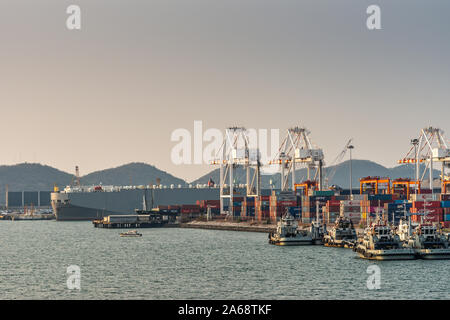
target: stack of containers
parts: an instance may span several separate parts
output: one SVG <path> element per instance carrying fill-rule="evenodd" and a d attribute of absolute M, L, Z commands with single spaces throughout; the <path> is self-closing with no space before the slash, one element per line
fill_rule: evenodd
<path fill-rule="evenodd" d="M 233 207 L 233 216 L 236 217 L 240 217 L 241 215 L 242 203 L 244 198 L 242 197 L 233 197 L 232 201 Z"/>
<path fill-rule="evenodd" d="M 323 207 L 324 221 L 326 224 L 330 224 L 335 222 L 340 213 L 340 200 L 328 200 L 325 207 Z"/>
<path fill-rule="evenodd" d="M 443 224 L 445 228 L 450 228 L 450 194 L 441 194 L 440 198 L 441 202 L 441 206 L 443 211 Z"/>
<path fill-rule="evenodd" d="M 315 197 L 313 196 L 302 196 L 301 201 L 302 209 L 302 223 L 311 223 L 311 220 L 315 219 L 316 208 L 316 204 Z"/>
<path fill-rule="evenodd" d="M 353 223 L 354 225 L 358 225 L 360 223 L 361 219 L 361 201 L 359 200 L 341 200 L 340 203 L 340 215 L 350 219 Z"/>
<path fill-rule="evenodd" d="M 319 205 L 319 209 L 323 213 L 321 217 L 323 216 L 324 222 L 328 223 L 330 216 L 330 212 L 332 212 L 331 217 L 332 222 L 334 222 L 333 218 L 337 215 L 334 214 L 337 212 L 339 215 L 339 209 L 336 211 L 336 206 L 339 207 L 340 203 L 338 205 L 336 202 L 336 197 L 333 192 L 327 191 L 315 191 L 317 195 L 305 196 L 302 197 L 301 205 L 302 209 L 302 223 L 309 223 L 316 218 L 317 204 Z M 328 201 L 333 201 L 329 203 Z"/>
<path fill-rule="evenodd" d="M 180 210 L 181 216 L 181 221 L 187 221 L 200 215 L 200 206 L 198 205 L 182 205 Z"/>
<path fill-rule="evenodd" d="M 255 199 L 255 213 L 258 221 L 266 220 L 270 218 L 270 196 L 259 196 L 259 197 Z"/>
<path fill-rule="evenodd" d="M 183 204 L 181 207 L 181 213 L 184 214 L 196 214 L 200 213 L 200 206 L 198 205 L 189 205 Z"/>
<path fill-rule="evenodd" d="M 417 213 L 423 210 L 429 211 L 424 218 L 425 221 L 431 222 L 435 222 L 439 223 L 443 221 L 443 210 L 441 207 L 441 201 L 413 201 L 412 204 L 411 213 Z M 417 222 L 421 221 L 421 215 L 412 215 L 412 221 Z"/>
<path fill-rule="evenodd" d="M 384 206 L 384 211 L 386 215 L 387 213 L 387 219 L 391 224 L 392 222 L 396 225 L 398 225 L 400 221 L 404 216 L 405 218 L 405 206 L 406 208 L 406 213 L 410 212 L 412 207 L 412 203 L 405 201 L 402 200 L 390 203 L 385 203 Z M 399 202 L 402 201 L 404 202 Z"/>
<path fill-rule="evenodd" d="M 255 197 L 245 197 L 242 203 L 241 216 L 244 217 L 254 217 L 255 215 Z"/>
<path fill-rule="evenodd" d="M 201 212 L 207 213 L 207 208 L 210 207 L 211 211 L 212 214 L 216 215 L 220 214 L 220 200 L 197 200 L 197 205 L 201 206 L 200 207 Z"/>
<path fill-rule="evenodd" d="M 393 203 L 393 199 L 392 195 L 388 194 L 378 194 L 374 195 L 364 195 L 367 197 L 361 201 L 361 219 L 365 222 L 368 218 L 372 218 L 376 217 L 377 213 L 383 213 L 387 214 L 387 209 L 386 205 Z M 383 217 L 388 219 L 388 216 Z"/>
<path fill-rule="evenodd" d="M 299 212 L 299 209 L 295 209 L 298 205 L 297 201 L 297 197 L 294 193 L 290 192 L 281 192 L 277 195 L 274 191 L 270 197 L 270 217 L 271 221 L 275 222 L 279 218 L 287 211 L 291 212 L 293 214 L 296 219 Z"/>

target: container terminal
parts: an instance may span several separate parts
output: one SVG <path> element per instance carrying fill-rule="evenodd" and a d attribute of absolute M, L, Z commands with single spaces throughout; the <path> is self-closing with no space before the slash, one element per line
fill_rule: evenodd
<path fill-rule="evenodd" d="M 209 213 L 209 220 L 245 221 L 252 223 L 275 224 L 287 210 L 301 225 L 310 223 L 317 218 L 328 224 L 334 223 L 339 216 L 350 219 L 353 225 L 361 228 L 378 214 L 391 223 L 398 224 L 405 212 L 418 214 L 412 217 L 413 221 L 421 219 L 420 213 L 427 209 L 426 220 L 440 224 L 446 228 L 450 228 L 450 180 L 446 172 L 450 166 L 450 152 L 443 132 L 440 128 L 429 127 L 421 129 L 417 138 L 411 140 L 408 153 L 398 161 L 398 164 L 415 164 L 415 178 L 401 178 L 392 180 L 388 177 L 370 176 L 360 178 L 359 186 L 351 186 L 351 173 L 352 139 L 348 141 L 343 149 L 334 160 L 333 164 L 340 163 L 347 153 L 350 153 L 350 190 L 328 185 L 335 173 L 336 167 L 325 174 L 323 169 L 325 164 L 323 150 L 312 143 L 309 130 L 302 127 L 294 127 L 288 129 L 275 158 L 265 165 L 261 163 L 259 149 L 250 149 L 248 131 L 242 127 L 230 127 L 225 130 L 225 139 L 216 156 L 210 163 L 220 167 L 220 177 L 218 185 L 211 184 L 186 188 L 178 187 L 146 186 L 125 188 L 98 186 L 88 188 L 80 186 L 66 188 L 62 191 L 56 190 L 51 195 L 51 203 L 57 220 L 96 220 L 113 215 L 135 214 L 135 209 L 142 207 L 156 209 L 163 213 L 177 214 L 181 223 L 204 217 Z M 262 166 L 276 166 L 280 173 L 281 182 L 278 190 L 261 189 L 261 170 Z M 439 163 L 441 167 L 441 188 L 434 188 L 433 170 Z M 246 173 L 246 180 L 244 184 L 235 184 L 236 167 L 242 167 Z M 298 181 L 296 169 L 307 167 L 307 180 Z M 428 183 L 424 183 L 428 175 Z"/>
<path fill-rule="evenodd" d="M 114 186 L 82 186 L 77 176 L 76 186 L 69 186 L 61 191 L 57 188 L 48 195 L 56 220 L 99 220 L 116 215 L 136 215 L 137 208 L 156 210 L 161 214 L 174 214 L 178 216 L 178 222 L 183 223 L 198 219 L 235 222 L 242 221 L 252 224 L 263 224 L 275 226 L 284 212 L 288 211 L 300 225 L 306 225 L 318 218 L 324 223 L 333 224 L 339 216 L 350 219 L 354 226 L 362 228 L 378 214 L 391 223 L 398 224 L 405 212 L 418 214 L 412 216 L 413 221 L 422 219 L 421 212 L 427 210 L 426 220 L 440 224 L 446 228 L 450 228 L 450 180 L 446 172 L 450 166 L 450 150 L 441 129 L 432 127 L 423 128 L 416 139 L 411 140 L 409 150 L 397 163 L 415 165 L 415 179 L 408 178 L 392 180 L 388 177 L 369 176 L 360 178 L 360 186 L 351 186 L 351 173 L 352 139 L 348 141 L 343 149 L 334 160 L 333 164 L 340 163 L 346 154 L 350 152 L 350 190 L 328 185 L 335 173 L 336 167 L 325 174 L 323 169 L 325 165 L 323 150 L 312 143 L 309 130 L 301 127 L 289 128 L 277 154 L 269 163 L 262 164 L 259 149 L 250 149 L 248 131 L 242 127 L 230 127 L 225 130 L 224 142 L 211 164 L 220 167 L 220 177 L 218 185 L 214 183 L 185 187 L 153 185 L 120 187 Z M 261 170 L 262 166 L 276 166 L 280 173 L 281 181 L 279 189 L 261 189 Z M 441 165 L 440 189 L 433 186 L 433 166 Z M 235 184 L 236 167 L 242 167 L 246 173 L 246 183 Z M 296 169 L 307 168 L 306 180 L 298 180 Z M 428 184 L 424 182 L 429 172 Z M 22 203 L 27 195 L 22 193 Z"/>

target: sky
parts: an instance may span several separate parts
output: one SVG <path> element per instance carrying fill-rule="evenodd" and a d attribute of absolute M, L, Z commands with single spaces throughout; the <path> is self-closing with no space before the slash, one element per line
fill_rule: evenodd
<path fill-rule="evenodd" d="M 39 162 L 71 173 L 78 164 L 82 175 L 132 162 L 146 162 L 190 182 L 211 170 L 208 164 L 174 164 L 170 153 L 177 143 L 171 140 L 171 134 L 182 127 L 193 133 L 195 120 L 202 121 L 204 130 L 211 128 L 223 129 L 235 125 L 259 129 L 280 129 L 282 139 L 286 128 L 297 125 L 307 127 L 315 144 L 324 150 L 326 162 L 330 163 L 342 149 L 349 138 L 354 138 L 353 158 L 371 160 L 391 168 L 408 152 L 410 139 L 417 136 L 421 128 L 432 125 L 449 131 L 450 71 L 450 2 L 446 0 L 370 0 L 149 0 L 145 1 L 91 0 L 1 0 L 0 5 L 0 130 L 1 142 L 0 165 L 9 165 L 22 162 Z M 381 30 L 370 30 L 366 27 L 367 7 L 373 3 L 381 8 Z M 81 7 L 81 30 L 68 30 L 66 9 L 71 3 Z"/>

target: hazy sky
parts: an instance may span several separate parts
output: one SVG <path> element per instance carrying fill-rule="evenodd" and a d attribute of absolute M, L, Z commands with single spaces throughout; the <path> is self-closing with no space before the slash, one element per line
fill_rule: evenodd
<path fill-rule="evenodd" d="M 82 174 L 135 161 L 150 163 L 181 178 L 192 180 L 212 169 L 206 165 L 173 165 L 169 154 L 176 143 L 170 141 L 171 132 L 180 127 L 193 131 L 193 120 L 202 120 L 204 129 L 241 125 L 250 128 L 278 128 L 284 132 L 288 126 L 301 125 L 309 127 L 314 142 L 323 148 L 329 162 L 336 156 L 350 137 L 354 137 L 354 158 L 373 160 L 390 168 L 408 151 L 410 139 L 424 126 L 433 125 L 448 131 L 450 114 L 450 1 L 378 0 L 160 0 L 156 1 L 70 0 L 1 0 L 0 5 L 0 97 L 1 141 L 0 164 L 12 164 L 26 161 L 47 164 L 72 173 L 78 164 Z M 66 27 L 66 9 L 71 3 L 81 6 L 82 30 L 70 32 Z M 366 8 L 372 4 L 380 5 L 382 30 L 369 31 L 366 27 Z"/>

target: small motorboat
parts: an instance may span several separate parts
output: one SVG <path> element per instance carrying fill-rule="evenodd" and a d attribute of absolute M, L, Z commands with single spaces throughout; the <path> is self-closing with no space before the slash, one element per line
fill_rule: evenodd
<path fill-rule="evenodd" d="M 131 230 L 133 231 L 123 232 L 125 233 L 120 233 L 120 236 L 123 237 L 141 237 L 142 235 L 142 234 L 137 232 L 137 230 Z"/>

